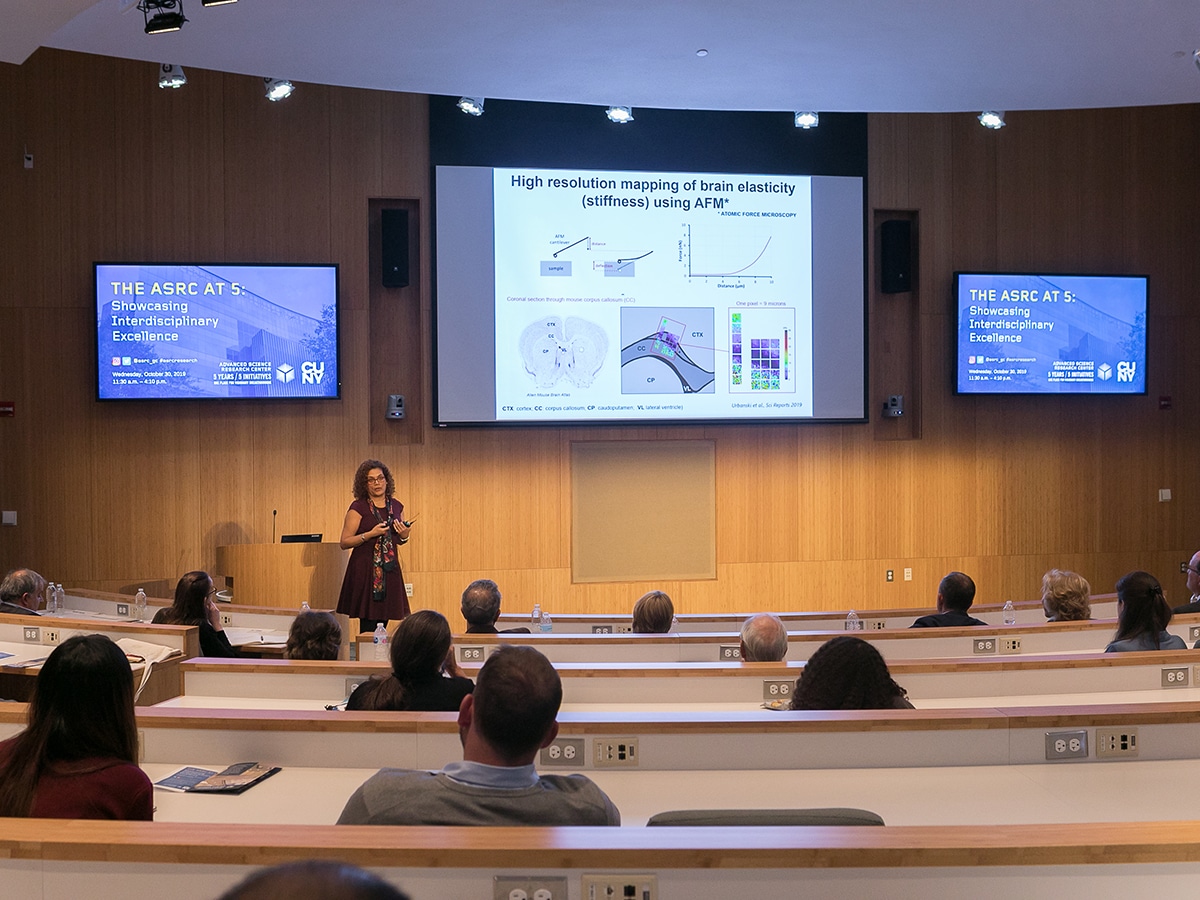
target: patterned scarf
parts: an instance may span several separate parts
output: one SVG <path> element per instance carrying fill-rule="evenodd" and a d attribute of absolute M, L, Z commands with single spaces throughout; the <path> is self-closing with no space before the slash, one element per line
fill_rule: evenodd
<path fill-rule="evenodd" d="M 395 570 L 398 566 L 396 550 L 391 525 L 391 502 L 389 498 L 386 517 L 381 514 L 381 510 L 372 503 L 368 503 L 378 524 L 387 524 L 388 530 L 376 540 L 373 554 L 372 601 L 381 602 L 386 599 L 386 572 Z"/>

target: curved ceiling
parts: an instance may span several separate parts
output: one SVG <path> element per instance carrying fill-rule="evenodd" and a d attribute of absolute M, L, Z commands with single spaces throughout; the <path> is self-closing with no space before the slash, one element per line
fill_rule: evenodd
<path fill-rule="evenodd" d="M 147 36 L 133 0 L 0 0 L 6 26 L 0 36 L 0 60 L 19 64 L 39 46 L 246 74 L 287 77 L 295 81 L 414 92 L 579 103 L 731 110 L 928 111 L 1051 109 L 1191 103 L 1200 98 L 1200 77 L 1191 55 L 1200 44 L 1200 8 L 1194 0 L 1145 0 L 1140 4 L 1086 0 L 913 0 L 906 4 L 861 0 L 819 3 L 808 0 L 693 0 L 687 2 L 544 0 L 248 0 L 215 8 L 184 0 L 188 22 L 180 33 Z"/>

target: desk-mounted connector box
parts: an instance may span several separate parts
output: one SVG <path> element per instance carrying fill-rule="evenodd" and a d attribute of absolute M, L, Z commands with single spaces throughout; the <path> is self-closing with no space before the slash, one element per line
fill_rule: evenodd
<path fill-rule="evenodd" d="M 790 680 L 764 680 L 763 685 L 763 696 L 764 700 L 772 700 L 787 699 L 791 697 L 795 682 Z"/>
<path fill-rule="evenodd" d="M 483 646 L 459 646 L 459 663 L 483 663 L 485 658 L 485 651 Z"/>
<path fill-rule="evenodd" d="M 997 647 L 998 641 L 994 638 L 977 638 L 972 640 L 973 654 L 993 654 L 997 652 Z"/>
<path fill-rule="evenodd" d="M 624 738 L 594 738 L 593 755 L 593 760 L 595 768 L 634 767 L 639 766 L 638 737 L 628 737 Z"/>
<path fill-rule="evenodd" d="M 539 765 L 543 767 L 572 767 L 579 768 L 584 766 L 586 741 L 582 738 L 559 737 L 555 739 L 549 746 L 542 748 L 540 752 Z"/>
<path fill-rule="evenodd" d="M 718 661 L 737 661 L 741 660 L 741 651 L 740 644 L 723 644 L 718 646 L 718 652 L 717 657 Z"/>

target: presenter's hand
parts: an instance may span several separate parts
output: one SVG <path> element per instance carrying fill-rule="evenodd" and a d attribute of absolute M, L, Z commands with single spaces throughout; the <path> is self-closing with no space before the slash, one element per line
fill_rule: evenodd
<path fill-rule="evenodd" d="M 386 533 L 388 527 L 386 523 L 378 523 L 369 531 L 363 534 L 367 539 L 374 539 L 379 537 Z"/>
<path fill-rule="evenodd" d="M 405 524 L 401 519 L 394 519 L 392 522 L 392 526 L 396 534 L 401 541 L 406 541 L 410 535 L 411 529 L 411 524 Z"/>

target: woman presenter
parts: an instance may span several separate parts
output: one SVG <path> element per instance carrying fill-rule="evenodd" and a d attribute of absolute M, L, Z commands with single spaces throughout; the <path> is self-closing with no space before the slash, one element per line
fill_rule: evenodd
<path fill-rule="evenodd" d="M 340 546 L 351 551 L 336 611 L 359 620 L 361 631 L 372 633 L 378 624 L 405 618 L 410 612 L 397 548 L 408 541 L 411 525 L 403 519 L 403 504 L 393 498 L 395 484 L 389 469 L 381 461 L 368 459 L 359 465 L 353 481 L 354 500 L 346 513 L 340 539 Z"/>

